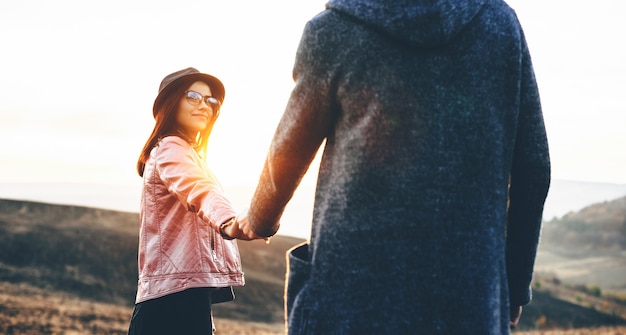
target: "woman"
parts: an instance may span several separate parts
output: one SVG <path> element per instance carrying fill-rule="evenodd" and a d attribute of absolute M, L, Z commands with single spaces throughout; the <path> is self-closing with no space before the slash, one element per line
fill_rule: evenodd
<path fill-rule="evenodd" d="M 220 233 L 220 226 L 234 222 L 236 213 L 228 199 L 224 195 L 220 184 L 203 159 L 206 154 L 208 139 L 225 95 L 224 85 L 218 79 L 191 67 L 168 75 L 162 81 L 152 109 L 156 124 L 139 157 L 137 165 L 138 174 L 144 178 L 140 214 L 141 221 L 138 256 L 138 270 L 139 276 L 136 303 L 129 329 L 129 334 L 210 334 L 212 330 L 211 304 L 234 299 L 231 287 L 245 285 L 238 248 L 235 241 L 227 240 Z"/>

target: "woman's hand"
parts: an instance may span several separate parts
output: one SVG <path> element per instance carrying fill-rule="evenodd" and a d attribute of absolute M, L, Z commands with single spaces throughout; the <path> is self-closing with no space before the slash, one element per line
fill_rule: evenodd
<path fill-rule="evenodd" d="M 250 241 L 248 240 L 264 239 L 268 244 L 270 238 L 266 238 L 256 235 L 252 230 L 250 226 L 248 217 L 246 212 L 238 216 L 233 223 L 234 224 L 229 225 L 223 229 L 223 233 L 224 233 L 230 237 L 237 239 Z"/>

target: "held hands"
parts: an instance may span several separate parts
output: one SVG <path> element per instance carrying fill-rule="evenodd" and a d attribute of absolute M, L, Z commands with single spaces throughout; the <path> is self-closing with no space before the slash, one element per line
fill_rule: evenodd
<path fill-rule="evenodd" d="M 243 213 L 231 221 L 228 221 L 220 227 L 220 231 L 225 238 L 245 240 L 247 241 L 259 239 L 264 239 L 268 245 L 269 243 L 270 237 L 265 238 L 257 235 L 251 229 L 247 213 Z"/>

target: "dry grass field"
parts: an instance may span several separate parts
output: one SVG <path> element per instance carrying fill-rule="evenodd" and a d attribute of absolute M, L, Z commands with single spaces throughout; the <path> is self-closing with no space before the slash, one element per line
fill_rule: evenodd
<path fill-rule="evenodd" d="M 512 335 L 626 335 L 626 327 L 600 327 L 598 328 L 585 328 L 565 330 L 553 330 L 531 331 L 513 332 Z"/>
<path fill-rule="evenodd" d="M 132 308 L 90 301 L 57 293 L 49 293 L 44 290 L 25 285 L 16 285 L 4 283 L 0 283 L 0 334 L 11 335 L 125 335 Z M 217 335 L 284 335 L 284 325 L 280 323 L 268 324 L 216 318 Z M 512 335 L 626 335 L 626 327 L 600 327 L 563 330 L 558 329 L 534 331 L 513 331 Z"/>
<path fill-rule="evenodd" d="M 96 302 L 89 301 L 56 293 L 51 295 L 43 290 L 24 285 L 13 285 L 5 283 L 0 283 L 0 334 L 9 335 L 125 335 L 127 331 L 132 308 Z M 215 319 L 218 334 L 231 335 L 264 335 L 283 334 L 284 325 L 280 324 L 271 325 L 253 322 L 249 323 L 225 319 Z"/>
<path fill-rule="evenodd" d="M 131 309 L 109 304 L 91 302 L 76 298 L 59 294 L 50 294 L 43 290 L 25 285 L 16 285 L 1 283 L 0 288 L 0 333 L 8 335 L 41 335 L 48 334 L 52 335 L 107 334 L 126 334 Z"/>

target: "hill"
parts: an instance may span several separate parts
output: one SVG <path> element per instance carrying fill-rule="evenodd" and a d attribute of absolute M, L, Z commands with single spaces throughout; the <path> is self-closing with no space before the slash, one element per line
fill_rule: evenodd
<path fill-rule="evenodd" d="M 29 202 L 2 200 L 0 206 L 0 281 L 12 283 L 26 283 L 38 287 L 66 292 L 95 300 L 128 305 L 132 300 L 136 290 L 137 218 L 136 214 L 73 206 L 63 206 Z"/>
<path fill-rule="evenodd" d="M 552 179 L 545 205 L 543 214 L 544 220 L 551 220 L 555 218 L 559 218 L 569 213 L 578 211 L 590 205 L 613 200 L 621 197 L 626 196 L 626 184 L 604 183 L 579 181 L 559 179 Z"/>
<path fill-rule="evenodd" d="M 612 201 L 606 201 L 588 206 L 576 212 L 570 212 L 561 218 L 544 222 L 541 240 L 537 258 L 536 271 L 558 277 L 563 283 L 571 285 L 591 285 L 596 286 L 604 292 L 609 292 L 621 295 L 626 295 L 626 196 Z"/>
<path fill-rule="evenodd" d="M 0 182 L 0 198 L 15 199 L 64 205 L 73 205 L 87 207 L 103 208 L 126 212 L 136 212 L 139 201 L 141 190 L 141 179 L 138 178 L 134 183 L 77 183 L 55 182 Z M 547 197 L 544 209 L 544 219 L 551 220 L 579 210 L 589 205 L 615 199 L 626 195 L 626 184 L 604 183 L 579 181 L 559 179 L 553 179 Z M 314 180 L 305 180 L 300 185 L 285 210 L 281 226 L 281 234 L 303 238 L 308 238 L 309 234 L 315 188 Z M 226 193 L 236 208 L 247 208 L 255 189 L 255 185 L 242 186 L 230 185 L 224 185 Z"/>
<path fill-rule="evenodd" d="M 15 334 L 73 334 L 57 330 L 73 328 L 76 334 L 123 334 L 134 300 L 137 275 L 136 261 L 138 232 L 138 214 L 75 206 L 66 206 L 14 200 L 0 200 L 0 332 L 11 334 L 7 329 L 15 329 Z M 285 251 L 304 240 L 297 238 L 277 235 L 268 246 L 263 241 L 239 242 L 246 279 L 246 287 L 235 288 L 236 302 L 215 305 L 214 312 L 219 324 L 228 325 L 233 333 L 237 326 L 231 320 L 247 324 L 241 334 L 281 334 L 283 325 L 283 286 L 285 271 Z M 599 305 L 592 305 L 585 287 L 549 287 L 555 280 L 549 279 L 536 288 L 533 303 L 525 308 L 520 329 L 590 327 L 625 324 L 624 319 L 613 312 L 598 307 L 606 301 L 620 305 L 620 301 L 610 301 L 601 296 L 594 296 Z"/>
<path fill-rule="evenodd" d="M 583 253 L 587 255 L 604 255 L 608 253 L 621 253 L 626 251 L 626 196 L 614 200 L 590 205 L 576 212 L 571 212 L 559 219 L 554 219 L 543 224 L 542 241 L 546 247 L 555 250 L 559 249 L 563 252 Z"/>
<path fill-rule="evenodd" d="M 0 200 L 0 282 L 28 285 L 62 293 L 79 298 L 125 306 L 133 306 L 136 291 L 137 273 L 138 214 L 84 207 L 56 205 L 24 201 Z M 268 246 L 263 241 L 239 242 L 246 279 L 246 287 L 235 289 L 236 303 L 217 304 L 214 316 L 262 322 L 283 322 L 283 285 L 285 270 L 285 254 L 287 249 L 304 240 L 291 237 L 276 235 Z"/>

